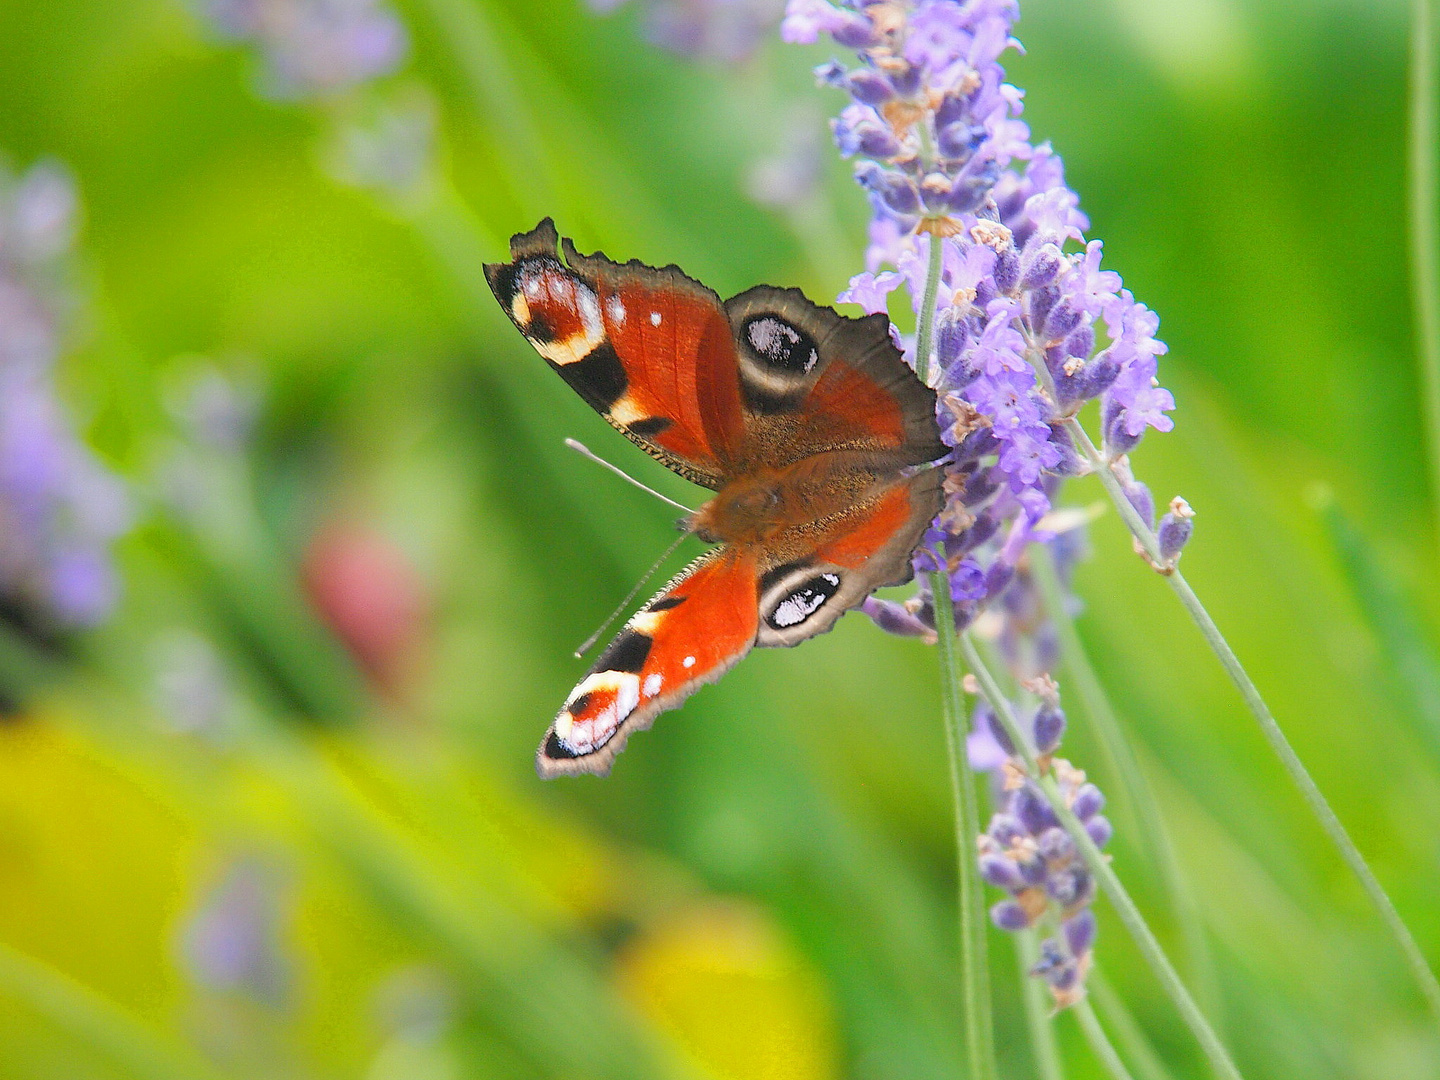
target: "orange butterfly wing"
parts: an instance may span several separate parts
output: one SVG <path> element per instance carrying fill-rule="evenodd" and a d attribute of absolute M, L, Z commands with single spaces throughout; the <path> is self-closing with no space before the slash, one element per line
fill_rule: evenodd
<path fill-rule="evenodd" d="M 604 775 L 631 732 L 648 728 L 658 714 L 676 706 L 701 685 L 715 681 L 746 654 L 755 643 L 758 618 L 755 600 L 759 573 L 754 559 L 724 549 L 706 554 L 681 573 L 630 620 L 579 683 L 544 738 L 537 754 L 537 769 L 542 777 L 588 772 Z"/>

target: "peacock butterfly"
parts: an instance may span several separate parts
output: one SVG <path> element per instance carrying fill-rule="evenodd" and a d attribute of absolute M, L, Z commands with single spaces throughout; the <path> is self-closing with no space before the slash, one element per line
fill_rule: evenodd
<path fill-rule="evenodd" d="M 909 579 L 911 554 L 942 503 L 942 469 L 921 467 L 948 452 L 939 437 L 934 395 L 903 362 L 883 313 L 852 319 L 808 301 L 799 290 L 758 285 L 726 301 L 673 266 L 658 269 L 634 261 L 619 265 L 602 255 L 580 256 L 547 217 L 532 231 L 511 237 L 511 262 L 484 267 L 493 293 L 523 335 L 573 389 L 622 433 L 679 475 L 717 494 L 680 525 L 715 548 L 694 561 L 630 619 L 577 686 L 540 744 L 536 765 L 541 776 L 607 772 L 628 736 L 734 666 L 754 646 L 790 646 L 831 628 L 837 618 L 879 587 Z"/>

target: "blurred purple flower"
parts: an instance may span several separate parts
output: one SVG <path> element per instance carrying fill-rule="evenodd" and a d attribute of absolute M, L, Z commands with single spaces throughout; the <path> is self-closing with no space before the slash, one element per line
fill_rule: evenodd
<path fill-rule="evenodd" d="M 243 993 L 264 1004 L 280 1008 L 289 1000 L 294 974 L 280 944 L 284 911 L 283 891 L 278 873 L 257 859 L 247 858 L 236 861 L 202 901 L 182 929 L 181 954 L 194 981 L 210 990 Z"/>
<path fill-rule="evenodd" d="M 255 44 L 264 60 L 263 90 L 274 97 L 289 99 L 329 97 L 394 71 L 405 58 L 409 45 L 406 29 L 385 0 L 200 0 L 202 14 L 221 37 Z"/>
<path fill-rule="evenodd" d="M 41 627 L 60 630 L 96 624 L 110 613 L 118 588 L 109 553 L 110 543 L 128 527 L 129 510 L 125 490 L 80 441 L 57 396 L 53 372 L 64 313 L 73 301 L 62 278 L 79 210 L 69 173 L 53 162 L 41 162 L 18 178 L 0 169 L 0 598 Z"/>
<path fill-rule="evenodd" d="M 780 19 L 784 0 L 641 0 L 642 18 L 647 38 L 657 45 L 686 56 L 736 64 L 747 59 Z M 627 0 L 587 0 L 591 9 L 601 13 L 609 13 L 620 7 Z"/>

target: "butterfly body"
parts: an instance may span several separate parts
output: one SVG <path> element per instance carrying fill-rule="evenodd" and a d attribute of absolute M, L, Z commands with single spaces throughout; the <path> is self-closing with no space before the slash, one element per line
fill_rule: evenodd
<path fill-rule="evenodd" d="M 677 270 L 579 255 L 548 220 L 511 240 L 512 262 L 485 267 L 490 286 L 516 326 L 568 384 L 620 431 L 675 472 L 716 493 L 681 525 L 716 548 L 694 561 L 628 622 L 573 691 L 542 744 L 536 762 L 542 776 L 607 771 L 627 736 L 729 669 L 754 646 L 792 645 L 824 631 L 877 587 L 908 579 L 910 555 L 941 503 L 941 469 L 920 467 L 945 455 L 935 418 L 934 392 L 920 384 L 891 341 L 885 315 L 852 320 L 810 302 L 797 290 L 759 286 L 726 301 Z"/>

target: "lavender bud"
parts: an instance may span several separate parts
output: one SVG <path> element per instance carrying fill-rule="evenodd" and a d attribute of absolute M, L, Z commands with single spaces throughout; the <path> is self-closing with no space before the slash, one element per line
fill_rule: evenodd
<path fill-rule="evenodd" d="M 979 470 L 969 478 L 962 492 L 962 500 L 967 505 L 974 505 L 983 501 L 997 491 L 1000 483 L 995 479 L 991 470 L 987 468 Z"/>
<path fill-rule="evenodd" d="M 954 214 L 962 214 L 972 212 L 982 205 L 995 181 L 998 167 L 991 161 L 973 175 L 960 177 L 955 182 L 946 201 L 947 208 Z"/>
<path fill-rule="evenodd" d="M 1020 262 L 1019 253 L 1013 250 L 1006 250 L 999 254 L 992 272 L 996 288 L 1003 293 L 1007 293 L 1015 288 L 1019 280 Z"/>
<path fill-rule="evenodd" d="M 1093 892 L 1093 883 L 1088 872 L 1081 865 L 1071 864 L 1054 871 L 1046 879 L 1046 893 L 1063 908 L 1070 908 L 1089 900 Z"/>
<path fill-rule="evenodd" d="M 832 38 L 842 46 L 858 50 L 864 50 L 878 43 L 873 26 L 869 19 L 859 15 L 851 17 L 842 25 L 831 30 Z"/>
<path fill-rule="evenodd" d="M 888 72 L 889 76 L 897 94 L 903 97 L 913 97 L 920 88 L 923 73 L 920 68 L 908 63 Z"/>
<path fill-rule="evenodd" d="M 1081 323 L 1082 314 L 1071 305 L 1068 300 L 1062 300 L 1051 309 L 1044 323 L 1044 336 L 1047 341 L 1064 338 Z"/>
<path fill-rule="evenodd" d="M 1141 435 L 1130 435 L 1125 429 L 1126 415 L 1121 407 L 1114 414 L 1110 422 L 1105 424 L 1103 430 L 1104 446 L 1107 457 L 1112 460 L 1133 450 L 1141 440 Z"/>
<path fill-rule="evenodd" d="M 1018 864 L 1021 874 L 1027 885 L 1034 886 L 1043 885 L 1048 874 L 1048 870 L 1044 860 L 1038 857 L 1021 860 Z"/>
<path fill-rule="evenodd" d="M 1102 356 L 1085 366 L 1076 380 L 1077 397 L 1083 400 L 1088 400 L 1098 396 L 1112 386 L 1121 372 L 1120 364 L 1109 356 Z"/>
<path fill-rule="evenodd" d="M 1035 743 L 1037 751 L 1042 754 L 1052 753 L 1058 746 L 1066 726 L 1066 720 L 1062 710 L 1047 705 L 1041 707 L 1034 720 L 1033 726 Z"/>
<path fill-rule="evenodd" d="M 1092 910 L 1087 908 L 1079 912 L 1061 925 L 1071 955 L 1082 958 L 1092 947 L 1097 933 L 1097 923 Z"/>
<path fill-rule="evenodd" d="M 957 463 L 974 460 L 997 451 L 999 444 L 989 424 L 973 431 L 955 448 L 954 459 Z"/>
<path fill-rule="evenodd" d="M 922 199 L 928 212 L 933 213 L 943 213 L 947 210 L 951 189 L 950 177 L 938 172 L 931 172 L 923 178 L 919 186 Z"/>
<path fill-rule="evenodd" d="M 987 702 L 981 701 L 976 704 L 972 717 L 972 729 L 978 729 L 982 727 L 988 729 L 1007 756 L 1015 756 L 1015 747 L 1006 730 L 999 722 Z"/>
<path fill-rule="evenodd" d="M 990 912 L 992 920 L 997 927 L 1003 930 L 1014 932 L 1022 931 L 1028 928 L 1030 924 L 1030 919 L 1021 906 L 1016 902 L 1007 900 L 996 904 L 992 907 Z"/>
<path fill-rule="evenodd" d="M 866 161 L 857 166 L 855 175 L 858 182 L 877 196 L 889 209 L 898 214 L 909 215 L 918 213 L 920 209 L 920 199 L 912 181 L 901 173 L 884 169 L 874 162 Z"/>
<path fill-rule="evenodd" d="M 1033 289 L 1048 286 L 1054 282 L 1064 264 L 1063 257 L 1059 248 L 1051 242 L 1043 245 L 1025 261 L 1026 265 L 1021 280 L 1022 288 Z"/>
<path fill-rule="evenodd" d="M 1069 434 L 1061 424 L 1052 422 L 1049 442 L 1060 452 L 1060 459 L 1049 471 L 1058 476 L 1070 476 L 1083 474 L 1085 466 L 1077 451 Z"/>
<path fill-rule="evenodd" d="M 1170 502 L 1170 509 L 1161 520 L 1158 530 L 1158 538 L 1161 556 L 1168 563 L 1174 564 L 1193 533 L 1193 524 L 1194 512 L 1184 499 L 1178 496 Z"/>
<path fill-rule="evenodd" d="M 968 160 L 987 135 L 985 127 L 962 120 L 940 127 L 937 136 L 937 147 L 944 158 L 956 161 Z"/>
<path fill-rule="evenodd" d="M 1001 813 L 993 814 L 987 834 L 1000 848 L 1009 848 L 1028 835 L 1023 823 L 1011 813 Z"/>
<path fill-rule="evenodd" d="M 1015 861 L 1002 855 L 989 854 L 980 856 L 980 870 L 983 877 L 992 886 L 1009 891 L 1019 890 L 1025 887 L 1025 881 Z"/>
<path fill-rule="evenodd" d="M 1114 829 L 1108 819 L 1102 815 L 1097 815 L 1086 822 L 1086 830 L 1097 847 L 1103 848 L 1111 837 Z"/>
<path fill-rule="evenodd" d="M 991 597 L 996 597 L 1007 587 L 1014 578 L 1015 568 L 1010 564 L 997 560 L 990 567 L 986 573 L 986 594 Z"/>
<path fill-rule="evenodd" d="M 1030 833 L 1037 836 L 1047 829 L 1059 825 L 1053 810 L 1031 781 L 1027 783 L 1015 792 L 1013 798 L 1012 811 Z"/>
<path fill-rule="evenodd" d="M 875 597 L 869 597 L 862 606 L 863 612 L 868 616 L 885 632 L 905 637 L 930 637 L 933 628 L 926 625 L 903 605 Z"/>
<path fill-rule="evenodd" d="M 1039 958 L 1035 964 L 1030 970 L 1031 975 L 1041 977 L 1050 981 L 1057 971 L 1061 970 L 1069 964 L 1069 960 L 1060 947 L 1059 942 L 1052 938 L 1047 938 L 1041 945 Z"/>
<path fill-rule="evenodd" d="M 1102 792 L 1092 783 L 1086 783 L 1077 792 L 1071 804 L 1071 808 L 1075 815 L 1084 822 L 1099 812 L 1105 806 L 1105 798 Z"/>
<path fill-rule="evenodd" d="M 984 543 L 994 535 L 999 526 L 998 521 L 987 512 L 979 516 L 973 525 L 962 534 L 961 539 L 964 545 L 964 551 L 970 551 Z"/>
<path fill-rule="evenodd" d="M 1049 285 L 1036 290 L 1029 294 L 1029 314 L 1031 326 L 1035 332 L 1040 333 L 1045 325 L 1050 312 L 1060 299 L 1061 295 L 1059 289 L 1053 285 Z"/>
<path fill-rule="evenodd" d="M 1154 502 L 1153 497 L 1147 485 L 1140 481 L 1133 480 L 1123 487 L 1128 500 L 1142 519 L 1153 529 L 1155 520 Z"/>
<path fill-rule="evenodd" d="M 984 599 L 987 595 L 984 572 L 973 560 L 965 559 L 949 576 L 952 603 L 960 603 Z"/>
<path fill-rule="evenodd" d="M 1052 864 L 1066 864 L 1074 857 L 1075 851 L 1074 842 L 1064 829 L 1057 826 L 1046 830 L 1037 838 L 1037 846 L 1040 857 L 1046 862 Z"/>
<path fill-rule="evenodd" d="M 847 70 L 838 60 L 833 59 L 814 68 L 813 72 L 817 85 L 834 87 L 842 89 L 846 88 Z"/>
<path fill-rule="evenodd" d="M 1076 328 L 1065 341 L 1064 346 L 1066 355 L 1084 359 L 1089 357 L 1094 348 L 1095 340 L 1095 333 L 1092 325 L 1086 323 Z"/>
<path fill-rule="evenodd" d="M 1073 990 L 1079 981 L 1079 974 L 1077 966 L 1072 962 L 1065 962 L 1053 968 L 1046 976 L 1046 980 L 1053 990 L 1061 994 L 1065 994 Z"/>
<path fill-rule="evenodd" d="M 888 127 L 868 122 L 856 125 L 853 131 L 855 151 L 844 156 L 850 156 L 857 151 L 862 155 L 880 159 L 888 159 L 900 155 L 902 148 Z"/>
<path fill-rule="evenodd" d="M 846 81 L 846 87 L 855 99 L 865 104 L 873 106 L 881 105 L 894 96 L 894 88 L 890 81 L 879 73 L 872 70 L 860 70 L 850 74 Z"/>

